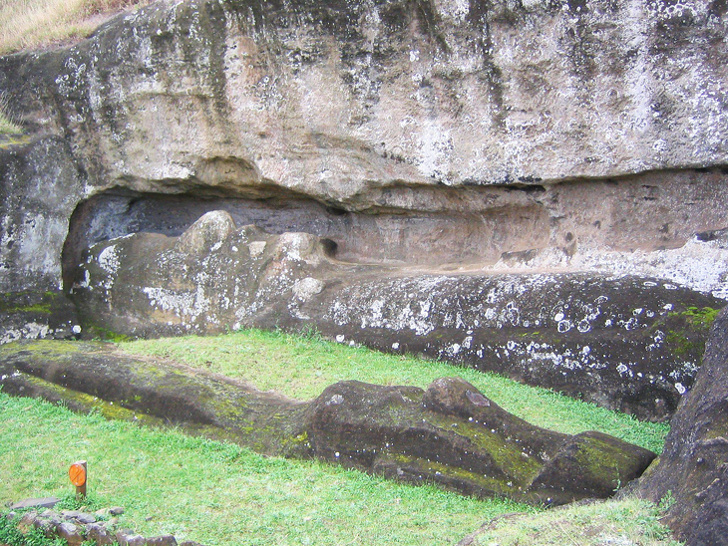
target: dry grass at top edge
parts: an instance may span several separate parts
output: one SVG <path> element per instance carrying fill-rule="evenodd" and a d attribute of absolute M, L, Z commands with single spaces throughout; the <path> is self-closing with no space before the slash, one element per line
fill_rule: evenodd
<path fill-rule="evenodd" d="M 22 133 L 22 128 L 18 125 L 14 123 L 9 119 L 0 111 L 0 135 L 14 135 Z"/>
<path fill-rule="evenodd" d="M 149 0 L 0 0 L 0 56 L 26 50 L 45 49 L 60 45 L 65 45 L 83 39 L 89 35 L 102 23 L 110 17 L 122 11 L 148 4 Z"/>

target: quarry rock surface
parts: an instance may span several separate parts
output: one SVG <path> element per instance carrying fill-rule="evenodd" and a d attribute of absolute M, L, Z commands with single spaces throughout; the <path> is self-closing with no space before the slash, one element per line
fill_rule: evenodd
<path fill-rule="evenodd" d="M 678 3 L 648 0 L 582 2 L 417 0 L 315 1 L 186 0 L 158 2 L 105 23 L 91 38 L 69 48 L 40 53 L 22 53 L 0 58 L 0 87 L 15 118 L 21 119 L 30 137 L 8 149 L 14 168 L 2 173 L 3 185 L 21 206 L 4 198 L 1 284 L 16 292 L 39 283 L 57 290 L 83 250 L 97 241 L 138 231 L 179 234 L 207 211 L 205 200 L 219 200 L 212 208 L 226 207 L 270 232 L 301 231 L 336 240 L 343 260 L 515 270 L 553 268 L 656 276 L 726 298 L 726 252 L 721 238 L 696 239 L 696 235 L 728 227 L 725 207 L 728 147 L 726 9 L 722 2 L 705 0 Z M 34 206 L 27 198 L 52 195 L 63 201 Z M 43 259 L 27 259 L 39 252 L 37 241 L 44 241 Z"/>
<path fill-rule="evenodd" d="M 728 46 L 728 9 L 722 0 L 541 1 L 349 0 L 163 0 L 106 22 L 88 39 L 66 48 L 0 57 L 0 92 L 26 133 L 0 143 L 0 286 L 8 301 L 71 289 L 78 309 L 56 319 L 44 314 L 9 316 L 0 328 L 0 344 L 23 337 L 86 335 L 157 335 L 218 331 L 239 326 L 313 326 L 336 339 L 450 359 L 548 386 L 653 420 L 668 417 L 690 385 L 702 351 L 704 317 L 728 300 Z M 625 296 L 610 310 L 598 298 Z"/>
<path fill-rule="evenodd" d="M 496 495 L 531 503 L 562 504 L 585 498 L 611 496 L 619 485 L 637 478 L 656 456 L 651 451 L 594 431 L 571 436 L 538 428 L 508 413 L 461 378 L 439 378 L 426 391 L 417 387 L 372 385 L 354 381 L 339 382 L 326 389 L 311 402 L 297 402 L 272 393 L 262 393 L 247 384 L 169 363 L 127 356 L 111 344 L 52 341 L 22 342 L 0 346 L 0 383 L 5 393 L 62 400 L 76 410 L 96 409 L 104 415 L 182 427 L 193 433 L 234 441 L 264 453 L 306 458 L 314 457 L 409 482 L 432 483 L 466 494 L 484 497 Z"/>
<path fill-rule="evenodd" d="M 665 447 L 658 464 L 640 483 L 636 492 L 656 502 L 664 499 L 672 499 L 664 521 L 675 531 L 678 538 L 690 546 L 728 545 L 727 525 L 728 514 L 728 409 L 728 315 L 724 310 L 716 320 L 708 340 L 704 360 L 694 388 L 681 404 L 671 422 L 671 430 L 666 439 Z"/>
<path fill-rule="evenodd" d="M 724 165 L 728 159 L 728 115 L 726 111 L 726 7 L 722 1 L 698 0 L 682 3 L 650 0 L 578 2 L 534 0 L 530 2 L 433 0 L 308 1 L 191 0 L 158 2 L 104 24 L 92 38 L 69 49 L 43 54 L 28 53 L 4 58 L 0 70 L 0 85 L 18 96 L 11 103 L 34 129 L 64 134 L 96 187 L 125 187 L 141 191 L 270 194 L 272 186 L 359 208 L 371 206 L 372 190 L 402 182 L 425 186 L 551 182 L 588 177 L 603 178 L 667 169 Z"/>

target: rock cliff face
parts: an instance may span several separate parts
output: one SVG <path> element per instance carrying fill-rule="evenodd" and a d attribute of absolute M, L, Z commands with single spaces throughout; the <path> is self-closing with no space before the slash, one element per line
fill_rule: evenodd
<path fill-rule="evenodd" d="M 3 87 L 22 94 L 15 100 L 28 122 L 66 134 L 95 186 L 169 192 L 202 187 L 209 193 L 268 194 L 271 184 L 350 208 L 369 208 L 374 190 L 400 182 L 421 185 L 480 185 L 498 183 L 550 183 L 579 178 L 605 178 L 666 169 L 728 164 L 726 94 L 725 3 L 720 1 L 633 0 L 624 2 L 402 0 L 322 1 L 188 0 L 158 3 L 105 25 L 91 40 L 55 54 L 5 59 Z"/>
<path fill-rule="evenodd" d="M 254 224 L 273 235 L 302 232 L 330 240 L 329 253 L 353 273 L 387 266 L 393 276 L 541 273 L 598 275 L 599 280 L 629 274 L 641 279 L 636 286 L 681 286 L 680 310 L 718 306 L 728 295 L 727 202 L 728 192 L 728 8 L 723 0 L 540 1 L 428 0 L 311 1 L 187 0 L 161 1 L 108 22 L 89 39 L 70 48 L 44 53 L 26 53 L 0 58 L 0 86 L 15 117 L 21 119 L 28 135 L 0 149 L 3 200 L 1 206 L 0 287 L 8 293 L 70 289 L 91 246 L 143 231 L 165 248 L 165 236 L 179 237 L 204 213 L 224 209 L 240 227 Z M 672 366 L 695 367 L 698 358 L 671 353 Z M 66 337 L 79 322 L 71 315 L 53 334 Z M 164 319 L 186 330 L 196 326 L 181 314 Z M 40 331 L 25 324 L 15 328 L 24 336 Z M 85 310 L 84 329 L 99 322 Z M 148 315 L 134 328 L 149 332 Z M 618 355 L 606 354 L 611 366 L 623 363 Z M 566 349 L 557 349 L 554 358 L 569 358 Z M 108 315 L 128 313 L 113 305 Z M 151 284 L 149 290 L 171 289 Z"/>

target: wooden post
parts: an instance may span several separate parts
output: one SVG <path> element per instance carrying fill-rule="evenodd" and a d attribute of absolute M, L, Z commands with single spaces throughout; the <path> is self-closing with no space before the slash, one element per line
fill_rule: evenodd
<path fill-rule="evenodd" d="M 72 484 L 76 486 L 76 497 L 78 501 L 85 499 L 87 494 L 87 461 L 77 461 L 70 466 L 69 473 L 69 477 Z"/>

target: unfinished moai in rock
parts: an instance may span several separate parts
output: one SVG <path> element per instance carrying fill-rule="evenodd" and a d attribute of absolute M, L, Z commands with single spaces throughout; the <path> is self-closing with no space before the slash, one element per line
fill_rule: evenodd
<path fill-rule="evenodd" d="M 654 278 L 566 273 L 536 274 L 472 274 L 418 273 L 384 266 L 343 263 L 332 257 L 332 243 L 304 233 L 269 234 L 250 225 L 238 229 L 228 213 L 220 211 L 206 214 L 179 237 L 142 233 L 104 241 L 91 247 L 71 289 L 86 331 L 131 336 L 150 336 L 222 332 L 243 327 L 302 329 L 313 323 L 322 334 L 343 343 L 363 343 L 387 351 L 422 354 L 501 373 L 529 383 L 542 385 L 647 419 L 663 419 L 671 415 L 683 394 L 692 386 L 709 320 L 701 311 L 721 304 L 718 300 Z"/>
<path fill-rule="evenodd" d="M 601 433 L 587 432 L 571 436 L 538 428 L 504 411 L 477 389 L 460 378 L 440 378 L 424 390 L 416 387 L 371 385 L 355 381 L 339 382 L 327 388 L 311 402 L 297 402 L 272 393 L 263 393 L 246 384 L 185 367 L 129 357 L 110 344 L 37 341 L 0 346 L 0 383 L 4 392 L 62 400 L 75 409 L 95 409 L 101 413 L 142 422 L 180 426 L 194 433 L 241 443 L 263 453 L 308 458 L 313 457 L 414 483 L 433 483 L 468 495 L 487 496 L 497 495 L 531 503 L 562 504 L 585 498 L 611 496 L 618 487 L 639 476 L 656 455 L 652 452 Z"/>
<path fill-rule="evenodd" d="M 649 418 L 666 418 L 690 385 L 705 335 L 700 316 L 709 316 L 728 296 L 728 198 L 727 11 L 723 2 L 711 0 L 678 3 L 649 0 L 623 2 L 399 0 L 341 1 L 188 0 L 156 3 L 107 22 L 88 39 L 67 48 L 0 57 L 0 91 L 27 134 L 0 149 L 3 200 L 0 209 L 0 280 L 5 310 L 28 291 L 42 304 L 42 293 L 72 289 L 81 314 L 52 319 L 42 313 L 14 316 L 0 335 L 2 343 L 23 337 L 113 334 L 145 335 L 202 331 L 202 316 L 211 319 L 207 332 L 245 324 L 299 326 L 303 321 L 334 337 L 387 349 L 420 352 L 497 370 Z M 256 235 L 263 262 L 272 248 L 329 240 L 316 265 L 282 258 L 243 285 L 216 284 L 218 272 L 236 270 L 235 234 L 212 233 L 231 245 L 210 250 L 193 280 L 171 265 L 179 284 L 169 286 L 167 271 L 150 266 L 148 286 L 135 286 L 132 261 L 116 252 L 131 245 L 140 256 L 159 257 L 161 252 L 193 255 L 208 239 L 180 244 L 197 220 L 214 211 L 227 211 L 237 227 L 255 226 L 270 235 Z M 476 299 L 491 292 L 526 291 L 530 296 L 517 301 L 509 296 L 478 309 Z M 636 303 L 607 310 L 598 298 L 625 294 Z M 284 304 L 265 300 L 265 288 L 283 290 Z M 611 376 L 621 381 L 615 395 L 603 396 Z M 357 317 L 336 303 L 359 301 Z M 599 331 L 618 340 L 613 344 L 587 337 Z M 477 341 L 497 326 L 497 342 Z M 601 324 L 582 322 L 599 308 Z M 557 299 L 542 302 L 533 292 L 553 293 Z M 289 266 L 296 274 L 276 276 Z"/>

